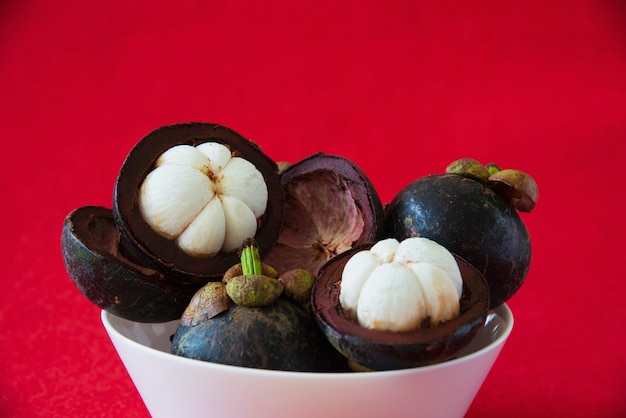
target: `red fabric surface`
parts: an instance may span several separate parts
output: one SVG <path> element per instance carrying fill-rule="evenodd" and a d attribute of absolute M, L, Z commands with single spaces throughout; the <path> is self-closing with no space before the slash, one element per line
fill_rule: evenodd
<path fill-rule="evenodd" d="M 512 334 L 468 413 L 468 417 L 615 417 L 626 413 L 625 311 L 624 216 L 622 145 L 626 136 L 626 8 L 617 1 L 439 2 L 422 1 L 296 2 L 193 1 L 105 2 L 25 0 L 0 2 L 0 171 L 3 188 L 1 255 L 3 272 L 0 306 L 0 415 L 15 417 L 58 416 L 147 417 L 148 413 L 101 326 L 98 309 L 80 295 L 65 273 L 60 252 L 60 233 L 64 216 L 83 204 L 111 206 L 112 185 L 126 153 L 146 132 L 165 124 L 187 121 L 209 121 L 223 124 L 258 142 L 274 159 L 295 161 L 318 151 L 343 155 L 357 163 L 369 176 L 386 202 L 408 182 L 426 174 L 441 172 L 451 160 L 467 156 L 530 172 L 539 184 L 540 195 L 536 210 L 523 216 L 533 239 L 533 261 L 527 281 L 509 303 L 517 321 Z"/>

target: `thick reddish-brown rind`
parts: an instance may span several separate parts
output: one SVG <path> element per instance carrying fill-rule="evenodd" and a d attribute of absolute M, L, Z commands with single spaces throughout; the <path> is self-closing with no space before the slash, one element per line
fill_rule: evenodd
<path fill-rule="evenodd" d="M 154 270 L 141 265 L 131 259 L 123 247 L 113 219 L 112 210 L 102 207 L 84 206 L 73 211 L 65 218 L 61 239 L 62 254 L 68 275 L 82 294 L 91 302 L 102 309 L 128 320 L 142 322 L 163 322 L 179 319 L 199 285 L 178 285 L 169 281 L 167 277 Z"/>
<path fill-rule="evenodd" d="M 152 131 L 139 141 L 127 156 L 119 173 L 115 184 L 113 208 L 115 220 L 122 237 L 137 258 L 147 265 L 159 270 L 180 283 L 198 283 L 219 278 L 230 267 L 238 262 L 237 253 L 220 253 L 211 258 L 193 257 L 183 252 L 174 242 L 163 237 L 153 230 L 144 219 L 139 207 L 138 198 L 140 186 L 159 156 L 169 148 L 182 144 L 195 146 L 207 142 L 217 142 L 228 146 L 234 154 L 242 157 L 255 165 L 264 177 L 268 190 L 268 205 L 265 213 L 260 220 L 255 239 L 259 247 L 261 254 L 265 254 L 275 243 L 282 223 L 283 211 L 283 193 L 276 163 L 262 152 L 258 146 L 227 127 L 209 123 L 192 122 L 165 126 Z"/>
<path fill-rule="evenodd" d="M 483 325 L 488 311 L 489 301 L 489 289 L 482 275 L 472 265 L 455 255 L 463 278 L 463 292 L 459 316 L 455 319 L 432 328 L 422 328 L 414 331 L 397 333 L 373 330 L 362 327 L 352 319 L 348 312 L 343 310 L 339 301 L 342 271 L 350 257 L 360 250 L 368 249 L 371 245 L 363 247 L 355 248 L 330 260 L 320 271 L 311 296 L 312 305 L 318 324 L 334 347 L 347 358 L 355 363 L 372 370 L 390 370 L 434 364 L 454 358 L 456 352 L 468 344 Z"/>
<path fill-rule="evenodd" d="M 329 249 L 328 242 L 320 242 L 313 224 L 308 218 L 311 212 L 333 219 L 339 218 L 342 223 L 335 229 L 342 232 L 348 213 L 335 214 L 330 212 L 334 208 L 330 207 L 325 211 L 317 208 L 303 207 L 303 203 L 291 195 L 292 189 L 296 183 L 305 184 L 311 196 L 323 199 L 322 193 L 332 193 L 324 189 L 324 185 L 336 178 L 334 185 L 338 190 L 347 189 L 362 220 L 362 230 L 359 237 L 340 246 L 349 248 L 382 239 L 384 232 L 384 213 L 383 206 L 377 193 L 370 180 L 356 164 L 344 157 L 318 152 L 292 165 L 282 172 L 281 179 L 285 193 L 285 216 L 282 230 L 278 241 L 265 260 L 279 271 L 285 271 L 295 268 L 305 268 L 316 273 L 323 264 L 338 253 L 333 249 Z M 303 242 L 295 244 L 286 242 L 285 235 L 290 234 L 301 234 Z M 320 184 L 316 184 L 315 178 L 320 179 Z"/>

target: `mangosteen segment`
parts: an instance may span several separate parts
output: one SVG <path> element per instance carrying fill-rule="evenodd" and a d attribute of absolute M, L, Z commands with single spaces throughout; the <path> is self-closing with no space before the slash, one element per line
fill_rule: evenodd
<path fill-rule="evenodd" d="M 459 314 L 456 318 L 433 327 L 427 326 L 413 331 L 403 332 L 391 332 L 369 329 L 361 326 L 353 317 L 351 312 L 342 307 L 340 300 L 342 274 L 349 259 L 355 254 L 371 247 L 366 246 L 352 249 L 330 260 L 320 271 L 312 293 L 312 306 L 318 324 L 334 347 L 351 362 L 367 369 L 376 370 L 389 370 L 428 365 L 452 359 L 459 350 L 469 343 L 484 323 L 488 311 L 489 299 L 489 289 L 482 275 L 472 266 L 459 257 L 454 255 L 463 279 L 463 287 Z"/>
<path fill-rule="evenodd" d="M 116 228 L 111 210 L 102 207 L 84 206 L 73 211 L 65 218 L 61 239 L 62 253 L 66 269 L 71 279 L 82 294 L 91 302 L 100 308 L 120 317 L 136 322 L 164 322 L 180 318 L 189 301 L 199 286 L 186 286 L 174 284 L 164 275 L 137 262 L 120 241 L 120 235 Z"/>
<path fill-rule="evenodd" d="M 290 166 L 280 175 L 285 193 L 285 206 L 283 227 L 276 244 L 265 259 L 267 263 L 275 267 L 279 272 L 300 268 L 316 273 L 326 261 L 356 245 L 374 241 L 381 238 L 385 228 L 380 224 L 383 219 L 383 207 L 375 190 L 368 178 L 354 163 L 342 157 L 319 153 Z"/>
<path fill-rule="evenodd" d="M 218 279 L 231 266 L 237 262 L 236 250 L 245 238 L 254 236 L 262 253 L 266 253 L 276 241 L 282 222 L 283 194 L 276 164 L 252 142 L 226 127 L 207 123 L 184 123 L 161 127 L 149 133 L 130 151 L 118 175 L 115 187 L 113 211 L 118 229 L 129 248 L 142 263 L 171 276 L 181 283 L 198 283 Z"/>

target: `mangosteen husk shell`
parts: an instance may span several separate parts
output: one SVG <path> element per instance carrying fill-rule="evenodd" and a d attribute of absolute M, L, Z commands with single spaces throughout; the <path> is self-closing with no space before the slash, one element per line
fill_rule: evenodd
<path fill-rule="evenodd" d="M 228 310 L 212 318 L 191 326 L 179 324 L 172 338 L 171 354 L 198 360 L 235 366 L 284 371 L 313 372 L 334 372 L 347 369 L 344 361 L 332 347 L 317 327 L 312 316 L 299 306 L 285 298 L 281 297 L 269 305 L 257 308 L 249 308 L 233 304 Z"/>
<path fill-rule="evenodd" d="M 158 272 L 137 263 L 121 244 L 119 234 L 115 226 L 111 209 L 97 206 L 85 206 L 72 211 L 64 220 L 61 237 L 62 254 L 67 273 L 80 292 L 93 304 L 119 317 L 136 322 L 166 322 L 180 318 L 191 298 L 198 289 L 199 285 L 175 285 Z"/>
<path fill-rule="evenodd" d="M 280 271 L 302 268 L 317 274 L 322 265 L 339 253 L 353 247 L 376 241 L 383 238 L 385 233 L 384 216 L 384 209 L 379 196 L 370 179 L 354 162 L 342 156 L 317 152 L 289 166 L 280 175 L 285 195 L 285 209 L 283 226 L 277 242 L 264 260 Z M 324 222 L 338 222 L 333 228 L 329 224 L 322 226 L 327 235 L 333 231 L 341 231 L 343 226 L 340 222 L 346 222 L 347 213 L 335 214 L 334 209 L 340 205 L 332 206 L 333 191 L 336 187 L 339 194 L 347 189 L 362 218 L 363 228 L 360 236 L 351 242 L 336 235 L 328 242 L 322 242 L 317 225 L 311 218 L 320 214 L 324 215 Z M 292 195 L 295 187 L 306 187 L 310 196 L 307 202 L 300 201 Z M 317 198 L 326 206 L 322 208 L 311 207 Z M 293 242 L 293 235 L 301 236 L 301 242 Z M 329 247 L 341 241 L 340 250 Z M 289 242 L 285 239 L 286 235 L 291 235 Z"/>
<path fill-rule="evenodd" d="M 118 174 L 114 189 L 113 206 L 114 218 L 123 240 L 135 257 L 145 265 L 161 272 L 180 284 L 205 283 L 209 280 L 220 280 L 224 272 L 239 260 L 236 252 L 218 254 L 209 258 L 191 256 L 180 249 L 175 242 L 160 235 L 145 221 L 139 207 L 139 192 L 142 182 L 153 168 L 156 161 L 163 152 L 176 145 L 188 145 L 195 146 L 207 142 L 218 142 L 230 148 L 234 153 L 252 163 L 262 174 L 268 189 L 268 201 L 265 213 L 259 221 L 259 226 L 254 238 L 259 248 L 260 253 L 263 257 L 275 243 L 282 223 L 284 197 L 276 163 L 264 153 L 258 145 L 229 128 L 218 124 L 198 122 L 190 122 L 164 126 L 150 132 L 139 141 L 128 154 Z"/>
<path fill-rule="evenodd" d="M 489 302 L 489 289 L 483 276 L 470 264 L 457 255 L 454 255 L 461 272 L 463 280 L 463 293 L 460 302 L 460 313 L 457 318 L 434 327 L 427 327 L 408 332 L 392 332 L 371 330 L 361 326 L 353 318 L 351 314 L 342 308 L 339 299 L 342 272 L 349 258 L 359 251 L 369 249 L 371 245 L 353 249 L 330 260 L 320 271 L 312 293 L 312 306 L 318 324 L 332 345 L 351 362 L 370 370 L 390 370 L 410 368 L 435 364 L 456 358 L 456 353 L 468 344 L 483 326 L 487 317 Z"/>
<path fill-rule="evenodd" d="M 400 191 L 386 208 L 386 226 L 388 235 L 400 240 L 416 236 L 426 237 L 437 242 L 469 262 L 483 274 L 489 285 L 491 298 L 490 309 L 495 308 L 506 302 L 519 290 L 526 278 L 530 268 L 532 249 L 529 233 L 517 210 L 510 205 L 508 201 L 486 185 L 476 180 L 453 174 L 437 174 L 423 177 L 412 182 Z"/>

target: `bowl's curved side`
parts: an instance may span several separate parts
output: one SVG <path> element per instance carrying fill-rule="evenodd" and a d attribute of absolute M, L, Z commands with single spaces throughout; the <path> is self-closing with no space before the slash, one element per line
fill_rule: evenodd
<path fill-rule="evenodd" d="M 314 373 L 282 372 L 229 366 L 188 359 L 169 354 L 169 337 L 175 330 L 177 321 L 160 324 L 142 324 L 122 319 L 104 311 L 101 317 L 104 327 L 149 411 L 153 417 L 183 416 L 188 417 L 279 417 L 296 416 L 304 418 L 315 417 L 332 412 L 333 416 L 360 416 L 365 418 L 385 416 L 404 417 L 424 416 L 435 417 L 461 417 L 465 414 L 511 332 L 514 320 L 510 310 L 505 304 L 490 313 L 485 326 L 463 352 L 464 356 L 436 365 L 403 370 L 361 373 Z"/>

